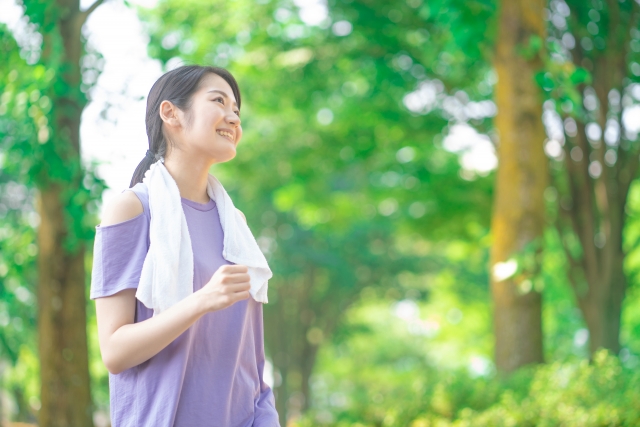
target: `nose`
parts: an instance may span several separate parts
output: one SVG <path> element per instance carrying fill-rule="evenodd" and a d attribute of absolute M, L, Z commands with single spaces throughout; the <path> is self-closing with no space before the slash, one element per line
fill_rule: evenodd
<path fill-rule="evenodd" d="M 240 125 L 241 121 L 241 119 L 235 113 L 231 113 L 226 115 L 226 122 L 235 127 L 237 127 Z"/>

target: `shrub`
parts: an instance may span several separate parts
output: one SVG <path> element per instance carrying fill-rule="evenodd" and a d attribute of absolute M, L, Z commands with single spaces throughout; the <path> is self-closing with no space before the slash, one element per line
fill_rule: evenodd
<path fill-rule="evenodd" d="M 524 369 L 508 377 L 473 378 L 463 371 L 444 371 L 424 370 L 421 377 L 414 375 L 402 384 L 395 382 L 394 389 L 387 388 L 383 399 L 372 399 L 371 389 L 380 394 L 380 384 L 355 385 L 348 397 L 348 404 L 338 409 L 329 407 L 313 408 L 294 425 L 301 427 L 327 425 L 337 426 L 468 427 L 553 427 L 640 426 L 640 372 L 623 367 L 618 358 L 603 350 L 597 353 L 591 363 L 585 360 L 552 363 Z"/>

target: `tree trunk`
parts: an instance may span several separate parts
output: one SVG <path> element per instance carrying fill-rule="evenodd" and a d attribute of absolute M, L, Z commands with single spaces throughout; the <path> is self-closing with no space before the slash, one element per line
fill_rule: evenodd
<path fill-rule="evenodd" d="M 588 292 L 584 298 L 578 297 L 578 304 L 583 314 L 589 333 L 589 352 L 591 356 L 600 348 L 608 350 L 613 354 L 618 354 L 620 350 L 620 334 L 622 305 L 626 290 L 626 279 L 623 269 L 624 253 L 618 253 L 609 275 L 604 283 L 596 283 L 597 278 L 587 279 L 590 289 L 603 291 L 601 292 Z"/>
<path fill-rule="evenodd" d="M 304 274 L 288 280 L 286 284 L 274 282 L 270 283 L 277 294 L 274 305 L 265 306 L 265 344 L 272 358 L 274 369 L 280 373 L 282 381 L 274 390 L 281 425 L 285 426 L 309 409 L 311 401 L 310 379 L 320 344 L 332 333 L 345 310 L 355 299 L 354 295 L 339 297 L 340 304 L 333 301 L 327 304 L 327 296 L 321 296 L 316 299 L 312 294 L 314 288 L 318 287 L 318 268 L 313 265 L 305 265 Z"/>
<path fill-rule="evenodd" d="M 266 306 L 264 311 L 265 325 L 264 331 L 265 337 L 265 347 L 269 350 L 274 372 L 274 381 L 277 373 L 279 377 L 279 384 L 275 384 L 273 390 L 275 397 L 276 408 L 278 412 L 281 426 L 286 426 L 287 415 L 287 403 L 289 399 L 288 374 L 287 376 L 290 356 L 287 346 L 290 336 L 287 326 L 287 322 L 281 320 L 284 308 L 272 309 Z M 274 290 L 280 291 L 276 286 L 272 286 Z M 271 282 L 275 285 L 274 281 Z"/>
<path fill-rule="evenodd" d="M 495 122 L 500 139 L 498 150 L 498 166 L 492 225 L 493 244 L 491 251 L 491 286 L 494 305 L 495 358 L 499 372 L 510 372 L 526 364 L 543 362 L 541 312 L 542 298 L 535 285 L 536 268 L 505 275 L 504 268 L 516 262 L 519 270 L 523 268 L 520 254 L 532 245 L 538 245 L 531 255 L 536 265 L 540 248 L 539 244 L 543 233 L 545 205 L 543 195 L 547 180 L 547 161 L 543 149 L 545 132 L 541 118 L 542 110 L 542 95 L 534 79 L 534 73 L 542 67 L 538 57 L 527 61 L 519 52 L 519 48 L 528 45 L 531 35 L 545 40 L 543 12 L 545 4 L 542 0 L 528 1 L 502 1 L 499 16 L 499 29 L 494 63 L 498 78 L 495 96 L 498 112 Z"/>
<path fill-rule="evenodd" d="M 289 372 L 295 370 L 296 360 L 296 345 L 300 339 L 296 331 L 299 325 L 297 317 L 299 300 L 296 296 L 300 286 L 293 280 L 283 286 L 273 280 L 270 285 L 277 294 L 277 305 L 271 306 L 265 306 L 264 314 L 265 318 L 265 346 L 269 351 L 275 372 L 279 373 L 280 383 L 274 386 L 275 400 L 281 426 L 286 426 L 290 415 L 289 404 L 292 390 Z"/>
<path fill-rule="evenodd" d="M 39 315 L 38 320 L 41 388 L 41 408 L 39 412 L 39 427 L 79 427 L 92 426 L 92 406 L 89 382 L 86 329 L 84 247 L 70 254 L 59 248 L 67 233 L 63 216 L 64 208 L 61 204 L 60 188 L 52 185 L 49 189 L 40 191 L 38 205 L 41 220 L 38 232 L 39 253 L 38 260 L 39 275 L 38 286 Z"/>
<path fill-rule="evenodd" d="M 274 368 L 278 370 L 282 381 L 274 390 L 281 425 L 285 426 L 289 420 L 303 413 L 308 407 L 309 396 L 308 383 L 312 368 L 315 352 L 309 361 L 309 343 L 307 339 L 307 333 L 311 326 L 310 322 L 315 317 L 310 309 L 311 303 L 309 296 L 309 291 L 314 283 L 314 267 L 307 267 L 307 273 L 305 279 L 293 280 L 283 287 L 273 286 L 278 293 L 279 309 L 265 309 L 266 322 L 269 326 L 269 334 L 265 333 L 267 344 L 271 351 Z"/>
<path fill-rule="evenodd" d="M 82 207 L 72 197 L 80 192 L 84 174 L 81 162 L 80 143 L 80 120 L 87 99 L 80 90 L 81 76 L 80 61 L 84 52 L 81 29 L 88 16 L 103 0 L 98 1 L 85 11 L 81 11 L 79 0 L 57 0 L 53 5 L 25 1 L 26 10 L 40 25 L 44 41 L 40 63 L 56 72 L 55 83 L 45 90 L 53 105 L 48 121 L 53 131 L 50 139 L 42 144 L 44 162 L 36 179 L 38 189 L 37 208 L 40 218 L 38 233 L 38 318 L 41 391 L 41 408 L 38 415 L 39 427 L 93 427 L 93 408 L 90 389 L 86 324 L 85 243 L 78 231 L 82 228 L 74 221 L 82 221 Z M 70 215 L 69 207 L 74 208 L 77 215 Z"/>

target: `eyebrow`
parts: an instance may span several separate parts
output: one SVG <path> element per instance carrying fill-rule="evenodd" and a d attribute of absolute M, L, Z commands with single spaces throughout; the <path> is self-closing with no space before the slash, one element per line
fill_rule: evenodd
<path fill-rule="evenodd" d="M 216 92 L 222 94 L 225 98 L 230 99 L 230 97 L 223 91 L 215 89 L 213 89 L 209 91 L 206 93 Z M 237 107 L 236 101 L 232 103 Z"/>

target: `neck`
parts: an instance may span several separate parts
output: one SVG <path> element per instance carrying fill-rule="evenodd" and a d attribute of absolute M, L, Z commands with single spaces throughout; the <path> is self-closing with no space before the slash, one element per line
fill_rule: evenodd
<path fill-rule="evenodd" d="M 201 157 L 188 156 L 186 153 L 176 150 L 172 150 L 170 157 L 166 158 L 164 164 L 167 170 L 176 182 L 181 197 L 200 203 L 207 203 L 210 199 L 207 193 L 207 182 L 209 170 L 213 163 Z"/>

